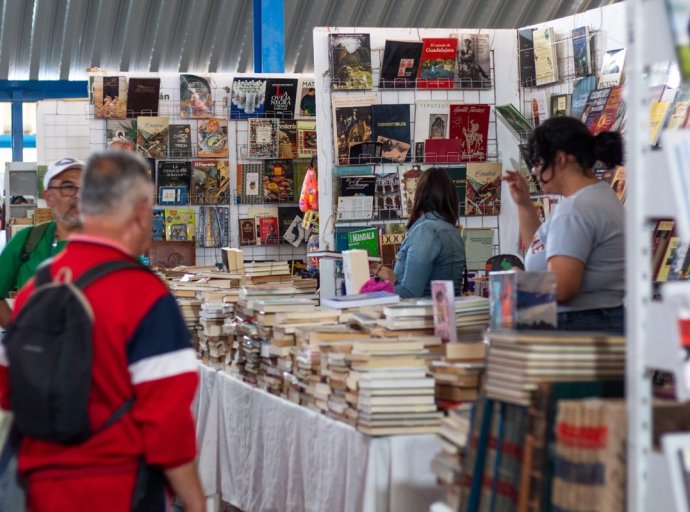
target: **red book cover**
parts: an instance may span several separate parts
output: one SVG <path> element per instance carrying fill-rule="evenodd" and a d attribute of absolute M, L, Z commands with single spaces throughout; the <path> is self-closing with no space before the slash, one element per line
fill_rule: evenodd
<path fill-rule="evenodd" d="M 461 158 L 462 150 L 461 140 L 457 139 L 428 139 L 425 141 L 424 154 L 424 161 L 427 163 L 457 163 L 463 161 Z"/>
<path fill-rule="evenodd" d="M 487 161 L 487 151 L 488 135 L 490 112 L 490 105 L 486 104 L 464 104 L 456 105 L 450 104 L 449 138 L 454 139 L 458 139 L 461 143 L 461 162 Z"/>
<path fill-rule="evenodd" d="M 611 130 L 611 129 L 618 118 L 623 115 L 624 104 L 622 97 L 622 85 L 612 87 L 605 104 L 604 109 L 597 121 L 590 127 L 591 132 L 595 135 L 602 132 Z"/>
<path fill-rule="evenodd" d="M 418 75 L 417 87 L 421 89 L 452 89 L 454 84 L 457 48 L 458 38 L 423 38 L 423 46 Z"/>
<path fill-rule="evenodd" d="M 276 245 L 280 242 L 278 225 L 278 221 L 277 217 L 258 217 L 259 227 L 259 231 L 261 243 L 263 245 Z"/>

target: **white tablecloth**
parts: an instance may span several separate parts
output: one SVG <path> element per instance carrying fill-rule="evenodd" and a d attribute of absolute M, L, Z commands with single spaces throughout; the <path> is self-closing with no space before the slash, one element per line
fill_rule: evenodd
<path fill-rule="evenodd" d="M 358 511 L 425 511 L 433 502 L 442 498 L 442 492 L 430 470 L 430 462 L 438 447 L 434 435 L 397 436 L 374 438 L 361 434 L 349 426 L 249 386 L 228 375 L 202 367 L 200 389 L 197 402 L 201 474 L 206 494 L 211 495 L 219 491 L 223 499 L 246 512 Z"/>

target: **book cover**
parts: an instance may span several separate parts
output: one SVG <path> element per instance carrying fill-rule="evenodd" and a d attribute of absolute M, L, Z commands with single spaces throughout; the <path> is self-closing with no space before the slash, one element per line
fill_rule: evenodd
<path fill-rule="evenodd" d="M 520 73 L 520 82 L 522 87 L 531 87 L 536 86 L 536 75 L 534 53 L 533 33 L 534 29 L 529 28 L 518 31 L 518 46 Z"/>
<path fill-rule="evenodd" d="M 576 81 L 573 87 L 573 90 L 571 98 L 571 105 L 570 116 L 579 119 L 581 119 L 590 94 L 596 89 L 596 84 L 597 80 L 596 76 L 587 76 Z"/>
<path fill-rule="evenodd" d="M 211 87 L 208 79 L 200 76 L 188 74 L 180 74 L 180 116 L 182 119 L 205 118 L 209 118 L 213 117 L 213 101 Z"/>
<path fill-rule="evenodd" d="M 240 191 L 240 202 L 244 204 L 254 204 L 263 202 L 263 186 L 264 162 L 255 164 L 243 163 L 240 170 L 239 175 L 242 178 L 238 184 L 238 191 Z"/>
<path fill-rule="evenodd" d="M 648 141 L 649 145 L 654 146 L 658 144 L 662 129 L 666 123 L 666 122 L 671 111 L 671 107 L 673 100 L 665 93 L 666 98 L 664 96 L 658 101 L 652 101 L 650 105 L 649 122 L 649 132 Z"/>
<path fill-rule="evenodd" d="M 450 106 L 451 102 L 448 100 L 434 100 L 430 101 L 418 101 L 415 103 L 414 130 L 414 151 L 415 161 L 420 162 L 424 162 L 424 144 L 427 139 L 445 139 L 449 138 L 449 124 Z"/>
<path fill-rule="evenodd" d="M 279 153 L 279 145 L 278 130 L 279 120 L 274 118 L 250 118 L 248 121 L 248 137 L 247 158 L 254 159 L 264 159 L 277 158 Z"/>
<path fill-rule="evenodd" d="M 355 195 L 351 196 L 340 196 L 337 200 L 337 213 L 336 220 L 339 221 L 366 220 L 371 220 L 373 213 L 373 196 Z"/>
<path fill-rule="evenodd" d="M 299 118 L 306 117 L 316 117 L 316 97 L 315 80 L 312 78 L 300 78 L 295 108 L 295 116 Z"/>
<path fill-rule="evenodd" d="M 266 116 L 275 118 L 286 119 L 294 118 L 298 84 L 298 79 L 294 78 L 281 78 L 269 78 L 266 83 L 266 89 L 265 112 Z"/>
<path fill-rule="evenodd" d="M 361 176 L 359 177 L 344 177 L 339 179 L 340 182 L 339 195 L 347 197 L 356 196 L 369 196 L 373 198 L 375 195 L 377 176 Z"/>
<path fill-rule="evenodd" d="M 257 77 L 240 78 L 236 76 L 233 80 L 230 102 L 230 120 L 245 119 L 255 117 L 262 117 L 265 111 L 266 79 Z"/>
<path fill-rule="evenodd" d="M 612 179 L 611 184 L 613 190 L 620 201 L 625 202 L 626 194 L 626 182 L 627 184 L 625 168 L 622 166 L 617 166 L 614 170 Z"/>
<path fill-rule="evenodd" d="M 127 117 L 150 116 L 158 116 L 160 82 L 160 78 L 129 78 L 128 84 L 127 101 Z"/>
<path fill-rule="evenodd" d="M 592 57 L 591 45 L 590 44 L 591 38 L 588 26 L 583 26 L 572 30 L 571 34 L 572 40 L 573 55 L 575 72 L 576 77 L 581 77 L 593 74 Z"/>
<path fill-rule="evenodd" d="M 299 215 L 295 215 L 292 221 L 286 229 L 282 236 L 283 239 L 295 247 L 298 247 L 302 242 L 306 242 L 307 236 L 307 232 L 303 226 L 303 218 Z"/>
<path fill-rule="evenodd" d="M 604 110 L 611 90 L 610 86 L 605 88 L 596 89 L 590 93 L 590 94 L 581 119 L 590 131 L 593 132 L 600 117 Z"/>
<path fill-rule="evenodd" d="M 317 143 L 316 122 L 311 120 L 297 120 L 297 158 L 310 158 L 317 154 Z"/>
<path fill-rule="evenodd" d="M 487 262 L 493 255 L 494 230 L 490 228 L 465 228 L 463 231 L 463 238 L 465 243 L 466 261 L 466 265 L 468 270 L 486 271 Z"/>
<path fill-rule="evenodd" d="M 123 119 L 127 118 L 127 79 L 123 76 L 96 76 L 94 79 L 94 117 L 97 119 Z"/>
<path fill-rule="evenodd" d="M 256 226 L 254 218 L 243 218 L 239 220 L 239 227 L 240 245 L 256 245 Z"/>
<path fill-rule="evenodd" d="M 622 96 L 623 92 L 622 86 L 614 86 L 611 89 L 602 112 L 595 124 L 591 127 L 591 132 L 595 135 L 602 132 L 611 130 L 615 123 L 623 114 L 625 107 Z"/>
<path fill-rule="evenodd" d="M 167 241 L 192 241 L 195 237 L 195 212 L 193 208 L 177 208 L 173 209 L 165 209 L 165 228 Z"/>
<path fill-rule="evenodd" d="M 410 161 L 410 105 L 404 104 L 396 104 L 384 105 L 376 104 L 372 106 L 372 116 L 373 128 L 372 139 L 382 145 L 381 154 L 384 162 L 389 162 L 400 163 Z"/>
<path fill-rule="evenodd" d="M 331 89 L 352 90 L 366 90 L 372 88 L 372 76 L 370 34 L 341 34 L 331 33 L 329 37 L 329 61 L 330 67 Z"/>
<path fill-rule="evenodd" d="M 455 73 L 458 41 L 457 38 L 423 38 L 423 46 L 418 73 L 417 87 L 421 89 L 452 89 Z"/>
<path fill-rule="evenodd" d="M 460 33 L 459 38 L 457 56 L 455 82 L 457 87 L 464 89 L 486 89 L 491 88 L 492 84 L 491 80 L 490 53 L 490 38 L 488 34 Z"/>
<path fill-rule="evenodd" d="M 368 257 L 379 257 L 379 232 L 378 228 L 368 228 L 361 230 L 351 231 L 347 233 L 347 240 L 348 250 L 361 249 L 367 252 Z"/>
<path fill-rule="evenodd" d="M 280 238 L 278 232 L 278 221 L 277 217 L 258 217 L 258 223 L 261 245 L 276 245 L 280 243 Z"/>
<path fill-rule="evenodd" d="M 541 90 L 527 94 L 528 110 L 533 126 L 537 127 L 549 118 L 549 96 L 545 91 Z"/>
<path fill-rule="evenodd" d="M 659 219 L 656 224 L 652 234 L 651 252 L 652 258 L 651 263 L 652 275 L 656 281 L 657 276 L 670 239 L 675 235 L 675 221 L 671 219 Z"/>
<path fill-rule="evenodd" d="M 402 218 L 401 200 L 399 175 L 396 173 L 391 173 L 383 175 L 376 175 L 373 220 L 392 220 Z"/>
<path fill-rule="evenodd" d="M 556 41 L 553 29 L 549 27 L 535 30 L 533 34 L 534 54 L 535 66 L 536 86 L 540 86 L 558 81 L 558 66 Z"/>
<path fill-rule="evenodd" d="M 688 20 L 690 20 L 690 5 L 684 0 L 666 0 L 665 4 L 667 13 L 670 23 L 672 36 L 679 69 L 682 79 L 686 82 L 690 80 L 690 35 L 688 31 Z"/>
<path fill-rule="evenodd" d="M 380 88 L 415 88 L 420 59 L 423 45 L 422 41 L 400 41 L 386 40 L 383 55 L 379 85 Z"/>
<path fill-rule="evenodd" d="M 453 343 L 457 341 L 457 333 L 455 311 L 455 304 L 454 285 L 453 281 L 447 280 L 435 280 L 431 282 L 431 290 L 433 310 L 434 335 L 440 337 L 444 343 Z"/>
<path fill-rule="evenodd" d="M 664 282 L 668 281 L 674 267 L 678 266 L 678 258 L 682 259 L 685 255 L 680 253 L 679 248 L 681 247 L 682 243 L 681 237 L 677 236 L 672 236 L 669 240 L 666 249 L 666 251 L 661 261 L 655 281 L 658 282 Z"/>
<path fill-rule="evenodd" d="M 559 94 L 551 96 L 551 117 L 564 117 L 569 115 L 571 108 L 570 102 L 571 102 L 571 94 Z"/>
<path fill-rule="evenodd" d="M 524 272 L 501 271 L 489 273 L 490 303 L 490 327 L 491 331 L 522 329 L 556 329 L 557 325 L 556 279 L 554 272 Z"/>
<path fill-rule="evenodd" d="M 466 181 L 466 177 L 467 169 L 465 165 L 460 165 L 458 166 L 452 166 L 445 169 L 448 174 L 455 187 L 459 203 L 459 215 L 464 217 L 465 213 Z"/>
<path fill-rule="evenodd" d="M 168 153 L 171 158 L 187 158 L 191 157 L 191 126 L 188 124 L 171 124 L 169 127 L 169 132 Z"/>
<path fill-rule="evenodd" d="M 368 95 L 356 96 L 334 97 L 332 103 L 333 113 L 335 153 L 339 165 L 349 165 L 349 149 L 353 144 L 372 141 L 372 105 L 378 102 L 376 95 Z"/>
<path fill-rule="evenodd" d="M 191 241 L 169 241 L 152 241 L 148 253 L 151 267 L 168 268 L 174 268 L 182 265 L 189 266 L 194 266 L 196 262 L 195 242 Z"/>
<path fill-rule="evenodd" d="M 297 129 L 297 121 L 290 119 L 280 119 L 278 126 L 278 153 L 277 158 L 286 159 L 293 159 L 298 158 Z"/>
<path fill-rule="evenodd" d="M 199 123 L 197 135 L 197 156 L 200 158 L 228 158 L 228 126 L 226 120 L 217 118 L 211 118 L 207 120 Z"/>
<path fill-rule="evenodd" d="M 106 119 L 107 149 L 130 151 L 136 151 L 137 131 L 136 119 Z"/>
<path fill-rule="evenodd" d="M 623 72 L 626 52 L 626 48 L 619 48 L 621 49 L 610 50 L 605 53 L 603 58 L 601 70 L 597 86 L 600 89 L 620 85 Z"/>
<path fill-rule="evenodd" d="M 688 112 L 690 108 L 690 91 L 681 89 L 678 92 L 671 110 L 667 127 L 668 130 L 677 129 L 685 128 L 688 118 Z"/>
<path fill-rule="evenodd" d="M 155 117 L 143 116 L 137 118 L 136 124 L 137 130 L 137 153 L 145 157 L 160 159 L 167 157 L 168 143 L 168 117 Z"/>
<path fill-rule="evenodd" d="M 153 212 L 152 235 L 152 240 L 165 240 L 165 209 L 154 209 Z"/>
<path fill-rule="evenodd" d="M 409 218 L 413 208 L 413 202 L 417 184 L 424 170 L 430 166 L 413 165 L 411 166 L 399 166 L 400 185 L 401 195 L 402 218 Z"/>
<path fill-rule="evenodd" d="M 424 161 L 429 164 L 448 163 L 458 163 L 463 161 L 463 142 L 459 139 L 426 139 L 424 146 Z"/>
<path fill-rule="evenodd" d="M 279 206 L 277 209 L 278 226 L 279 230 L 278 232 L 280 237 L 283 238 L 285 234 L 290 227 L 293 221 L 295 216 L 303 216 L 298 206 Z"/>
<path fill-rule="evenodd" d="M 346 294 L 351 295 L 359 293 L 363 285 L 369 278 L 369 269 L 367 252 L 364 250 L 356 250 L 347 250 L 342 252 L 343 262 L 343 272 L 345 284 Z"/>
<path fill-rule="evenodd" d="M 294 202 L 294 184 L 291 160 L 271 160 L 266 162 L 266 165 L 263 178 L 263 194 L 265 202 Z"/>
<path fill-rule="evenodd" d="M 397 225 L 395 224 L 385 224 L 385 232 L 380 233 L 380 251 L 381 263 L 386 266 L 393 268 L 395 264 L 397 254 L 405 238 L 406 232 L 404 224 Z M 398 233 L 388 232 L 390 226 L 400 226 L 400 232 Z"/>
<path fill-rule="evenodd" d="M 226 160 L 193 160 L 191 163 L 192 167 L 191 190 L 191 205 L 208 205 L 229 204 L 229 186 L 230 178 L 229 165 Z"/>
<path fill-rule="evenodd" d="M 527 139 L 531 133 L 533 128 L 530 123 L 514 105 L 510 104 L 503 105 L 497 105 L 495 108 L 501 119 L 510 130 L 521 140 Z"/>
<path fill-rule="evenodd" d="M 484 104 L 464 104 L 456 105 L 454 104 L 450 106 L 450 116 L 449 139 L 456 139 L 461 141 L 461 157 L 460 161 L 468 162 L 477 161 L 485 161 L 487 157 L 488 134 L 490 110 L 490 105 Z"/>
<path fill-rule="evenodd" d="M 466 207 L 465 212 L 467 216 L 488 215 L 497 215 L 500 213 L 501 193 L 501 185 L 502 163 L 498 162 L 485 162 L 481 163 L 467 163 L 466 190 Z"/>
<path fill-rule="evenodd" d="M 187 204 L 187 197 L 191 184 L 191 162 L 187 161 L 159 161 L 157 166 L 156 175 L 156 182 L 158 193 L 158 200 L 159 204 Z M 184 190 L 184 203 L 170 202 L 171 200 L 176 201 L 183 201 L 182 192 L 176 192 L 176 190 Z"/>
<path fill-rule="evenodd" d="M 196 238 L 197 246 L 204 248 L 218 248 L 225 247 L 228 243 L 228 231 L 229 211 L 229 207 L 209 206 L 201 206 L 199 210 Z"/>

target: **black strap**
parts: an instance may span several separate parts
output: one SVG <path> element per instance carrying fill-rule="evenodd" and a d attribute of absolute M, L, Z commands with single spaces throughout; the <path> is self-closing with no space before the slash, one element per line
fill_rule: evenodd
<path fill-rule="evenodd" d="M 21 251 L 20 258 L 22 262 L 26 262 L 29 258 L 31 253 L 36 247 L 47 231 L 52 221 L 48 221 L 32 226 L 30 229 Z"/>
<path fill-rule="evenodd" d="M 464 268 L 463 275 L 463 279 L 462 294 L 464 295 L 468 295 L 470 291 L 469 284 L 469 279 L 467 265 L 465 265 Z"/>
<path fill-rule="evenodd" d="M 116 410 L 113 413 L 109 418 L 103 425 L 96 433 L 102 432 L 107 429 L 114 424 L 126 414 L 132 407 L 136 398 L 131 397 Z"/>
<path fill-rule="evenodd" d="M 52 259 L 49 259 L 38 267 L 36 271 L 35 286 L 38 287 L 47 284 L 52 280 L 51 276 L 50 263 Z"/>
<path fill-rule="evenodd" d="M 124 260 L 120 259 L 107 261 L 92 268 L 80 275 L 74 282 L 76 286 L 83 290 L 95 281 L 106 275 L 116 271 L 129 269 L 134 270 L 138 270 L 149 271 L 146 267 L 139 263 L 131 260 Z"/>

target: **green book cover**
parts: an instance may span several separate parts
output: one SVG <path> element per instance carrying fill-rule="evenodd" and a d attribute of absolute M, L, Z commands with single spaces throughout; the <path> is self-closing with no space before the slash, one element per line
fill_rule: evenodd
<path fill-rule="evenodd" d="M 363 249 L 367 251 L 369 257 L 379 257 L 379 243 L 378 228 L 368 228 L 362 230 L 354 231 L 347 233 L 348 247 L 350 250 L 357 249 Z"/>
<path fill-rule="evenodd" d="M 465 216 L 465 207 L 466 185 L 466 166 L 462 165 L 462 166 L 451 167 L 445 168 L 456 189 L 459 203 L 459 216 Z"/>

